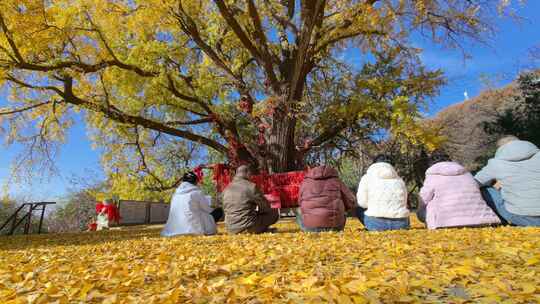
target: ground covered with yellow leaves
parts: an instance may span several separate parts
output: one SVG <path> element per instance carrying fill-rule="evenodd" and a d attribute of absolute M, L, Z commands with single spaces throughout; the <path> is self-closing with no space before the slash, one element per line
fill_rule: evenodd
<path fill-rule="evenodd" d="M 161 238 L 157 228 L 144 229 L 140 228 L 92 233 L 5 237 L 0 237 L 0 303 L 236 303 L 405 303 L 414 302 L 439 303 L 540 303 L 540 228 L 509 228 L 453 229 L 430 231 L 422 229 L 388 232 L 366 232 L 358 222 L 350 220 L 344 233 L 307 234 L 299 232 L 294 222 L 284 221 L 278 224 L 279 233 L 255 235 Z"/>

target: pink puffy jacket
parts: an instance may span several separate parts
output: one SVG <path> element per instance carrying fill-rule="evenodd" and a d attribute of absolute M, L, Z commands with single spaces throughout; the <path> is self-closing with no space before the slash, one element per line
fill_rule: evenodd
<path fill-rule="evenodd" d="M 440 162 L 429 168 L 426 173 L 426 179 L 420 193 L 421 198 L 426 208 L 426 222 L 429 229 L 434 229 L 444 227 L 474 226 L 500 223 L 499 219 L 489 206 L 488 207 L 481 195 L 478 183 L 474 179 L 472 175 L 460 164 L 453 162 Z"/>

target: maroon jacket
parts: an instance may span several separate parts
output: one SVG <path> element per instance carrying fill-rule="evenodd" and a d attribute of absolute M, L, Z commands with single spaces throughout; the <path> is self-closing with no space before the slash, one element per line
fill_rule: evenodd
<path fill-rule="evenodd" d="M 310 170 L 306 175 L 304 180 L 300 187 L 299 196 L 299 203 L 301 210 L 304 225 L 308 228 L 330 228 L 343 227 L 345 224 L 345 211 L 351 210 L 356 205 L 355 196 L 343 183 L 339 178 L 337 172 L 334 168 L 326 166 L 320 166 Z"/>

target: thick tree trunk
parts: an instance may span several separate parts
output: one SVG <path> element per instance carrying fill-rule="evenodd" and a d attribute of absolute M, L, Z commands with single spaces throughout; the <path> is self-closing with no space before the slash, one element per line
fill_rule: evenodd
<path fill-rule="evenodd" d="M 296 125 L 297 121 L 293 112 L 294 107 L 294 103 L 302 99 L 307 73 L 303 73 L 300 83 L 294 88 L 290 87 L 287 89 L 292 95 L 284 100 L 275 110 L 271 119 L 272 123 L 269 136 L 268 145 L 268 149 L 270 153 L 270 162 L 269 166 L 270 171 L 275 173 L 292 171 L 300 169 L 299 166 L 298 152 L 296 148 L 295 133 Z"/>
<path fill-rule="evenodd" d="M 298 169 L 296 166 L 295 130 L 296 123 L 296 119 L 285 113 L 276 113 L 273 118 L 272 127 L 270 131 L 268 146 L 270 161 L 269 165 L 271 173 L 275 173 L 292 171 Z"/>

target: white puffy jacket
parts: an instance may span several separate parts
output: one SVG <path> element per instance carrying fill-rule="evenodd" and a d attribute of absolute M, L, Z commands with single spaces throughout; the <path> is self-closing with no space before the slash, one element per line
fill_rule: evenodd
<path fill-rule="evenodd" d="M 213 218 L 210 213 L 214 209 L 210 207 L 210 201 L 209 197 L 203 195 L 200 189 L 196 186 L 187 182 L 183 182 L 176 190 L 172 198 L 171 205 L 167 222 L 161 234 L 163 236 L 186 235 L 184 234 L 199 235 L 211 235 L 217 233 L 216 225 Z"/>
<path fill-rule="evenodd" d="M 382 162 L 371 165 L 368 169 L 366 174 L 362 177 L 358 187 L 357 200 L 359 206 L 367 210 L 365 214 L 372 217 L 391 218 L 405 218 L 409 216 L 409 211 L 407 208 L 407 197 L 408 193 L 405 183 L 398 175 L 392 165 Z"/>

